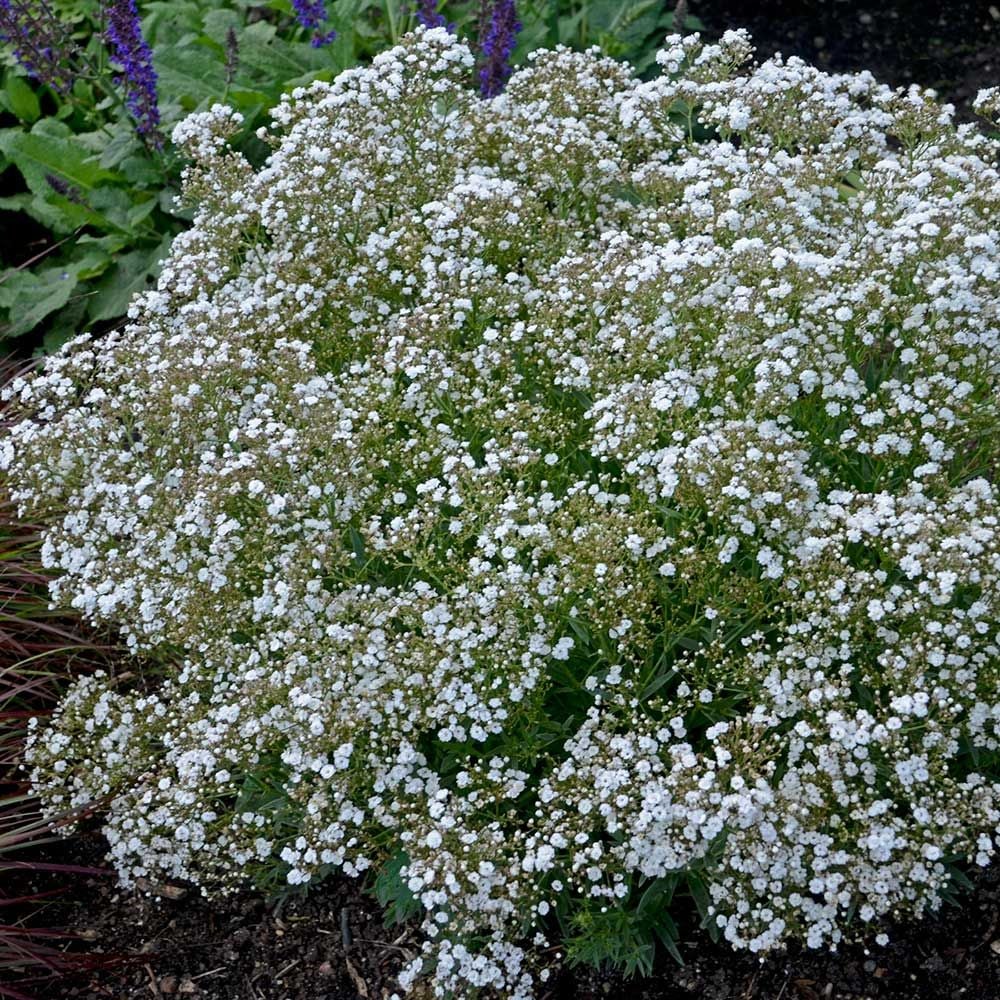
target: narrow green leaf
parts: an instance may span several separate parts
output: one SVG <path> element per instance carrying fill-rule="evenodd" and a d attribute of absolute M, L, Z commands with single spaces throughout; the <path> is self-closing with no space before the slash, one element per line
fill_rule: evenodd
<path fill-rule="evenodd" d="M 677 676 L 677 671 L 672 668 L 653 680 L 644 690 L 642 694 L 642 700 L 646 701 L 654 695 L 670 682 L 673 678 Z"/>
<path fill-rule="evenodd" d="M 360 533 L 352 526 L 348 526 L 348 533 L 351 545 L 358 565 L 364 565 L 365 561 L 365 549 L 364 540 Z"/>
<path fill-rule="evenodd" d="M 654 926 L 655 933 L 665 949 L 679 966 L 684 966 L 685 964 L 682 954 L 678 946 L 679 933 L 675 923 L 669 914 L 662 914 L 661 918 Z"/>
<path fill-rule="evenodd" d="M 706 885 L 699 876 L 690 873 L 687 877 L 688 888 L 698 910 L 701 920 L 701 926 L 706 929 L 713 941 L 718 941 L 720 937 L 720 931 L 714 916 L 710 911 L 711 901 Z"/>

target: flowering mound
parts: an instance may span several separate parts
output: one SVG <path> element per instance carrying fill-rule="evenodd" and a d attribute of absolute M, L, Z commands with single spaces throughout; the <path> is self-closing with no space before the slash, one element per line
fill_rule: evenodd
<path fill-rule="evenodd" d="M 125 882 L 152 873 L 220 889 L 252 879 L 268 887 L 379 868 L 382 891 L 404 909 L 413 894 L 425 912 L 426 957 L 439 993 L 485 985 L 522 997 L 547 973 L 530 948 L 561 924 L 571 956 L 611 936 L 647 955 L 654 931 L 670 940 L 665 905 L 675 885 L 701 898 L 709 921 L 734 945 L 763 951 L 796 934 L 814 946 L 839 940 L 848 921 L 934 908 L 950 887 L 955 859 L 991 862 L 1000 818 L 998 655 L 1000 299 L 998 147 L 917 90 L 890 92 L 867 75 L 833 76 L 778 58 L 738 76 L 751 48 L 740 32 L 713 46 L 672 35 L 651 83 L 595 53 L 540 52 L 494 101 L 474 94 L 469 51 L 444 29 L 427 30 L 332 83 L 293 92 L 276 110 L 270 159 L 259 172 L 226 146 L 238 117 L 222 108 L 188 119 L 176 134 L 193 159 L 186 184 L 199 212 L 125 330 L 96 343 L 83 337 L 12 391 L 24 417 L 1 451 L 25 507 L 50 518 L 44 558 L 60 571 L 55 598 L 121 628 L 130 645 L 174 664 L 156 690 L 132 691 L 103 677 L 78 682 L 52 725 L 35 733 L 29 762 L 51 808 L 104 799 L 113 858 Z"/>

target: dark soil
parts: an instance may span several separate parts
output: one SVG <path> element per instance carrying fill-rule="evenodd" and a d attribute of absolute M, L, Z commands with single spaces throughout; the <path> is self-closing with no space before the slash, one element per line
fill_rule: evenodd
<path fill-rule="evenodd" d="M 378 907 L 356 882 L 333 878 L 305 897 L 269 906 L 261 896 L 246 893 L 210 903 L 180 886 L 152 886 L 140 892 L 117 889 L 113 878 L 77 878 L 64 898 L 48 907 L 41 916 L 47 924 L 61 922 L 82 936 L 68 948 L 90 962 L 108 962 L 58 980 L 43 980 L 19 988 L 40 1000 L 155 1000 L 166 997 L 187 1000 L 387 1000 L 396 991 L 395 978 L 400 966 L 418 953 L 420 937 L 415 925 L 384 926 Z M 1000 870 L 988 870 L 977 881 L 976 892 L 923 921 L 889 928 L 890 943 L 884 947 L 850 944 L 833 953 L 796 947 L 763 961 L 712 943 L 691 918 L 681 934 L 682 968 L 664 955 L 651 979 L 627 981 L 618 973 L 562 968 L 539 996 L 545 1000 L 982 1000 L 1000 998 Z M 74 861 L 93 863 L 104 849 L 101 838 L 92 832 L 69 844 Z M 24 885 L 45 889 L 43 877 L 32 877 Z"/>
<path fill-rule="evenodd" d="M 689 11 L 705 22 L 707 35 L 714 37 L 727 28 L 744 27 L 751 31 L 760 61 L 779 51 L 785 56 L 797 55 L 824 70 L 839 72 L 870 70 L 880 81 L 898 87 L 914 82 L 936 89 L 942 101 L 954 103 L 959 120 L 974 120 L 970 105 L 979 89 L 1000 84 L 1000 2 L 994 0 L 910 0 L 906 2 L 878 2 L 874 0 L 773 0 L 745 3 L 738 0 L 688 0 Z"/>

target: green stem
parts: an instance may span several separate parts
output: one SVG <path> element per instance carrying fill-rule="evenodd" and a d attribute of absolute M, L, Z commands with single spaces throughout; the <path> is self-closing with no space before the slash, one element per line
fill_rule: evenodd
<path fill-rule="evenodd" d="M 389 32 L 392 45 L 396 45 L 399 39 L 397 19 L 394 8 L 394 0 L 384 0 L 383 4 L 389 29 Z"/>

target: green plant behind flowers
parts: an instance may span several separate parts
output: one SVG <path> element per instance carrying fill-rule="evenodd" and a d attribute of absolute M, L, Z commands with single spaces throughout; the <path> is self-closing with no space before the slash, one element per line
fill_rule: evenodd
<path fill-rule="evenodd" d="M 244 114 L 244 129 L 236 144 L 255 162 L 265 153 L 254 134 L 281 93 L 367 61 L 415 24 L 415 5 L 393 0 L 330 0 L 323 28 L 337 32 L 333 41 L 318 47 L 312 44 L 315 32 L 301 25 L 289 0 L 176 0 L 141 3 L 142 30 L 151 48 L 157 83 L 160 128 L 138 135 L 102 35 L 104 6 L 97 0 L 22 0 L 62 45 L 55 86 L 28 76 L 8 44 L 0 90 L 0 173 L 6 171 L 4 196 L 0 196 L 0 220 L 9 233 L 0 275 L 0 337 L 20 349 L 53 349 L 80 329 L 104 329 L 121 320 L 131 296 L 151 285 L 174 236 L 188 225 L 189 217 L 176 203 L 182 161 L 167 138 L 173 125 L 187 114 L 221 100 Z M 518 7 L 524 25 L 514 60 L 542 44 L 603 45 L 611 52 L 646 66 L 672 15 L 648 0 L 624 4 L 529 0 Z M 441 9 L 464 37 L 475 39 L 479 30 L 480 3 L 448 3 Z"/>

